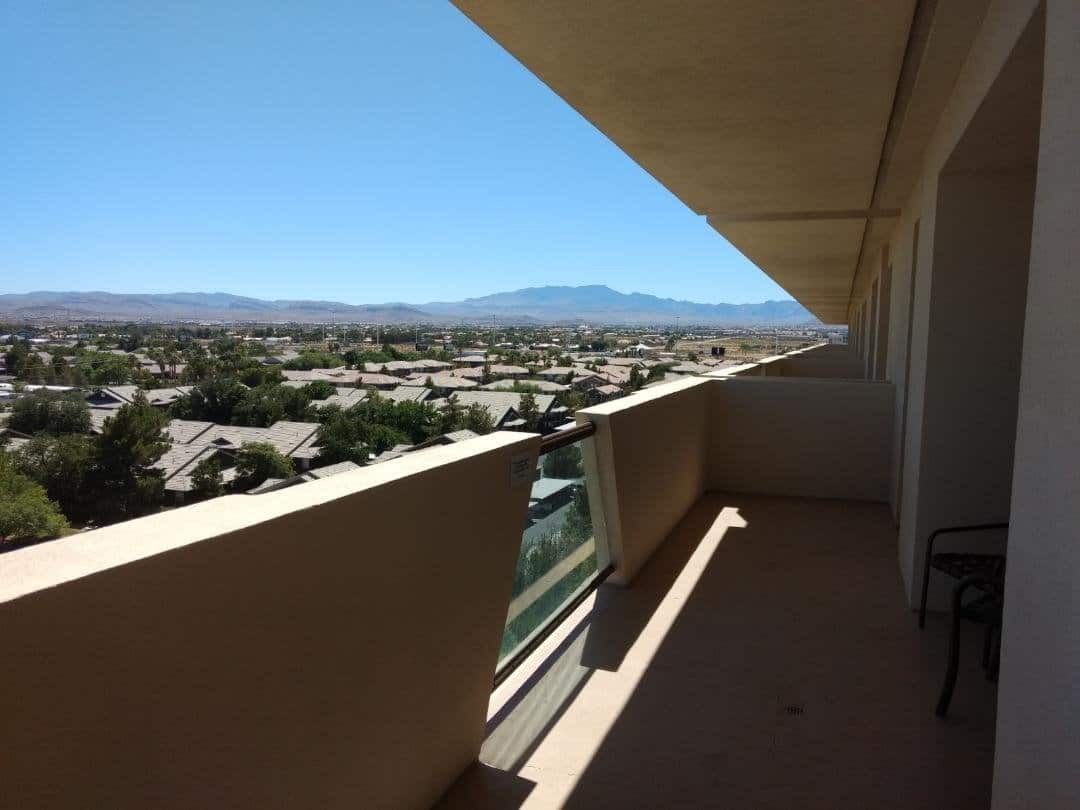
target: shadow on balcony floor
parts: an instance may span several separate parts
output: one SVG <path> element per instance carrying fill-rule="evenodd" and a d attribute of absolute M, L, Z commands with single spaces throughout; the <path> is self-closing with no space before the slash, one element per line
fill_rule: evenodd
<path fill-rule="evenodd" d="M 959 684 L 948 721 L 937 721 L 932 712 L 944 669 L 948 617 L 932 616 L 922 634 L 904 602 L 896 560 L 895 534 L 883 505 L 712 493 L 695 506 L 628 589 L 605 588 L 578 612 L 575 624 L 522 689 L 492 715 L 480 765 L 466 773 L 444 798 L 441 807 L 538 807 L 987 808 L 992 771 L 995 689 L 979 669 L 980 633 L 967 627 Z M 519 780 L 510 792 L 499 788 L 511 776 Z"/>

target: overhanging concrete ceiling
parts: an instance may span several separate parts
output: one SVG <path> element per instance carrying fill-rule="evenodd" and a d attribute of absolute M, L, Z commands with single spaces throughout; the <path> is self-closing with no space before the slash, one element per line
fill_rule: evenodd
<path fill-rule="evenodd" d="M 688 0 L 453 0 L 460 9 L 666 187 L 825 322 L 845 322 L 870 220 L 894 218 L 916 176 L 923 148 L 957 74 L 987 0 L 949 0 L 945 2 L 906 0 Z M 898 163 L 891 172 L 881 158 Z"/>

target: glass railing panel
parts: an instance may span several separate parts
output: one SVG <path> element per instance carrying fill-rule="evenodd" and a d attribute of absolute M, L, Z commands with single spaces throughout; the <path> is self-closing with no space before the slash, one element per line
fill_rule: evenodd
<path fill-rule="evenodd" d="M 546 451 L 542 447 L 532 488 L 527 519 L 522 535 L 520 552 L 513 583 L 512 597 L 500 650 L 500 672 L 527 645 L 548 627 L 583 590 L 594 584 L 598 571 L 596 541 L 591 518 L 589 498 L 585 480 L 583 444 L 592 439 L 584 438 Z"/>

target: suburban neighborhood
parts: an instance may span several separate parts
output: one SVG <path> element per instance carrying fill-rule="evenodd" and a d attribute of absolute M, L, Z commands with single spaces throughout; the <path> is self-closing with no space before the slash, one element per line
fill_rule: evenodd
<path fill-rule="evenodd" d="M 765 355 L 781 345 L 792 349 L 822 336 L 801 330 L 755 334 L 752 330 L 716 330 L 700 335 L 633 329 L 503 327 L 498 332 L 466 327 L 427 331 L 408 327 L 308 325 L 126 324 L 10 324 L 0 337 L 0 464 L 39 487 L 38 517 L 17 531 L 21 542 L 43 539 L 229 493 L 262 494 L 499 430 L 550 433 L 571 425 L 577 409 Z"/>

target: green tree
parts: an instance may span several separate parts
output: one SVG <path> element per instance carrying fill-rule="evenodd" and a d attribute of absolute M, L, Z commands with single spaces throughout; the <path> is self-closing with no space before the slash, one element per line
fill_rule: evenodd
<path fill-rule="evenodd" d="M 570 391 L 566 392 L 560 392 L 557 397 L 561 405 L 567 408 L 569 414 L 574 414 L 578 410 L 587 406 L 587 398 L 585 394 L 579 391 Z"/>
<path fill-rule="evenodd" d="M 460 429 L 463 419 L 464 412 L 456 395 L 452 394 L 448 398 L 440 413 L 437 435 L 448 433 Z"/>
<path fill-rule="evenodd" d="M 337 390 L 333 384 L 324 380 L 316 380 L 305 385 L 300 390 L 304 392 L 310 400 L 324 400 L 336 394 Z"/>
<path fill-rule="evenodd" d="M 518 412 L 520 417 L 525 421 L 525 426 L 527 431 L 536 431 L 539 427 L 541 416 L 535 395 L 531 392 L 521 394 Z"/>
<path fill-rule="evenodd" d="M 532 394 L 541 393 L 540 387 L 536 383 L 522 380 L 514 380 L 510 390 L 515 393 L 530 393 Z"/>
<path fill-rule="evenodd" d="M 70 433 L 84 433 L 90 431 L 91 423 L 89 408 L 85 400 L 78 393 L 61 393 L 42 389 L 22 397 L 15 402 L 8 425 L 13 429 L 26 434 L 34 434 L 42 431 L 55 435 Z"/>
<path fill-rule="evenodd" d="M 660 364 L 650 368 L 645 382 L 652 382 L 664 379 L 668 370 L 673 367 L 676 363 L 671 363 L 667 364 Z"/>
<path fill-rule="evenodd" d="M 10 347 L 5 354 L 5 365 L 8 373 L 20 378 L 23 364 L 30 353 L 29 345 L 26 341 L 16 340 Z"/>
<path fill-rule="evenodd" d="M 333 368 L 345 365 L 345 360 L 334 354 L 323 352 L 303 352 L 297 357 L 284 363 L 284 368 L 292 370 L 310 370 L 316 368 Z"/>
<path fill-rule="evenodd" d="M 348 413 L 335 406 L 327 406 L 319 411 L 320 423 L 318 443 L 319 449 L 318 462 L 322 465 L 351 461 L 362 466 L 368 462 L 369 451 L 363 440 L 363 429 L 361 420 L 352 418 Z"/>
<path fill-rule="evenodd" d="M 49 500 L 43 487 L 16 471 L 7 453 L 0 451 L 0 541 L 18 541 L 50 539 L 58 536 L 68 529 L 68 523 L 55 504 Z"/>
<path fill-rule="evenodd" d="M 65 515 L 71 520 L 84 521 L 93 516 L 97 500 L 94 496 L 94 458 L 95 438 L 81 434 L 70 434 L 51 436 L 44 432 L 36 435 L 13 455 L 16 470 L 44 487 L 49 498 L 57 503 Z"/>
<path fill-rule="evenodd" d="M 409 444 L 408 437 L 387 424 L 368 424 L 365 434 L 365 445 L 370 447 L 372 452 L 380 453 L 390 449 L 399 444 Z"/>
<path fill-rule="evenodd" d="M 309 397 L 305 390 L 285 386 L 269 384 L 245 391 L 244 396 L 233 410 L 231 420 L 232 424 L 259 427 L 267 427 L 281 420 L 304 421 L 311 417 Z"/>
<path fill-rule="evenodd" d="M 71 370 L 67 362 L 62 355 L 57 354 L 52 357 L 52 375 L 54 380 L 54 384 L 67 385 L 71 385 Z"/>
<path fill-rule="evenodd" d="M 360 367 L 367 363 L 384 364 L 396 359 L 391 352 L 351 349 L 342 354 L 345 362 L 354 367 Z"/>
<path fill-rule="evenodd" d="M 478 434 L 486 434 L 492 432 L 495 428 L 494 421 L 488 409 L 480 403 L 472 403 L 464 410 L 461 426 Z"/>
<path fill-rule="evenodd" d="M 248 389 L 234 378 L 223 377 L 214 379 L 208 379 L 193 387 L 190 393 L 180 398 L 170 406 L 170 413 L 174 418 L 211 421 L 220 424 L 232 424 L 235 412 L 247 401 Z"/>
<path fill-rule="evenodd" d="M 221 466 L 216 457 L 212 456 L 202 460 L 197 464 L 192 472 L 192 482 L 195 494 L 203 498 L 211 498 L 223 495 L 225 490 Z"/>
<path fill-rule="evenodd" d="M 186 365 L 181 375 L 182 382 L 189 384 L 196 384 L 213 378 L 219 374 L 219 366 L 216 360 L 210 357 L 206 351 L 200 344 L 193 343 L 185 349 L 184 356 Z"/>
<path fill-rule="evenodd" d="M 267 443 L 256 442 L 243 444 L 236 456 L 236 472 L 235 487 L 240 490 L 247 490 L 258 486 L 268 478 L 288 478 L 295 474 L 291 461 L 272 445 Z"/>
<path fill-rule="evenodd" d="M 542 469 L 544 477 L 566 479 L 583 477 L 584 473 L 582 453 L 580 447 L 574 443 L 554 450 L 544 455 L 542 462 Z"/>
<path fill-rule="evenodd" d="M 645 382 L 645 378 L 638 366 L 633 366 L 630 371 L 629 382 L 629 386 L 631 390 L 635 391 L 641 388 Z"/>
<path fill-rule="evenodd" d="M 574 548 L 578 547 L 592 536 L 593 531 L 587 490 L 585 486 L 578 486 L 575 491 L 571 508 L 561 530 L 561 535 L 568 545 Z"/>
<path fill-rule="evenodd" d="M 253 359 L 248 359 L 240 362 L 235 370 L 238 380 L 245 385 L 252 388 L 263 385 L 276 384 L 283 382 L 285 378 L 280 369 L 274 366 L 264 365 Z"/>
<path fill-rule="evenodd" d="M 95 442 L 94 465 L 95 487 L 99 492 L 101 510 L 99 514 L 103 520 L 123 520 L 143 514 L 159 506 L 164 495 L 164 483 L 159 471 L 153 470 L 152 466 L 170 446 L 170 440 L 164 432 L 166 416 L 151 406 L 141 392 L 136 392 L 134 403 L 124 405 L 104 424 L 102 433 Z"/>
<path fill-rule="evenodd" d="M 383 398 L 373 392 L 365 400 L 350 408 L 348 413 L 366 423 L 387 425 L 402 435 L 401 442 L 417 443 L 440 433 L 437 429 L 438 414 L 429 404 L 412 401 L 394 402 Z"/>
<path fill-rule="evenodd" d="M 23 359 L 18 368 L 18 378 L 29 384 L 45 384 L 45 367 L 43 362 L 37 354 L 30 353 Z"/>
<path fill-rule="evenodd" d="M 113 354 L 106 352 L 84 352 L 77 361 L 77 365 L 90 385 L 98 387 L 126 383 L 130 381 L 133 371 L 132 360 L 129 356 Z"/>

